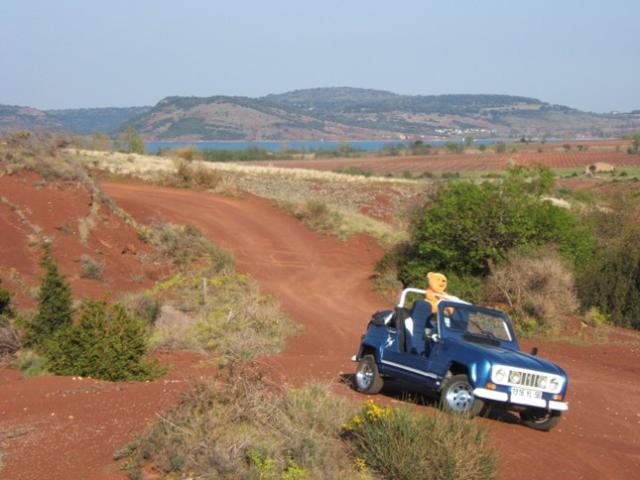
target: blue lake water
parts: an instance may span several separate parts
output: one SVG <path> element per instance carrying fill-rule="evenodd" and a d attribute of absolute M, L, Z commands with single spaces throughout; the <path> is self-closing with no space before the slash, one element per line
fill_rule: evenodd
<path fill-rule="evenodd" d="M 312 140 L 308 141 L 285 141 L 227 142 L 150 142 L 146 144 L 146 149 L 147 153 L 154 154 L 158 152 L 160 148 L 174 148 L 188 146 L 194 146 L 201 150 L 207 149 L 222 150 L 243 150 L 249 148 L 257 148 L 269 151 L 296 150 L 304 151 L 323 150 L 335 150 L 341 146 L 348 145 L 356 149 L 367 151 L 382 151 L 386 146 L 397 145 L 410 146 L 414 141 L 379 141 L 371 140 L 339 142 L 337 141 L 327 141 Z M 447 143 L 463 143 L 463 141 L 448 141 L 430 141 L 424 143 L 436 146 L 442 146 Z M 477 145 L 484 144 L 486 145 L 495 143 L 495 140 L 484 139 L 473 142 Z"/>

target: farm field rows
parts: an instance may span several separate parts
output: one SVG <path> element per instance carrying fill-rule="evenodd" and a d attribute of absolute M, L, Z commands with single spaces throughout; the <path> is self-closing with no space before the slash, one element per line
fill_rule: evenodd
<path fill-rule="evenodd" d="M 618 167 L 640 165 L 640 155 L 631 155 L 623 151 L 603 151 L 563 152 L 547 151 L 542 153 L 528 152 L 497 154 L 477 154 L 417 156 L 343 158 L 316 160 L 256 162 L 255 165 L 269 165 L 282 168 L 301 168 L 330 171 L 342 170 L 350 168 L 356 168 L 360 170 L 377 174 L 396 174 L 407 172 L 414 174 L 433 173 L 431 174 L 474 172 L 495 172 L 503 170 L 512 164 L 523 165 L 535 165 L 539 164 L 554 168 L 576 168 L 583 167 L 596 162 L 606 162 Z"/>

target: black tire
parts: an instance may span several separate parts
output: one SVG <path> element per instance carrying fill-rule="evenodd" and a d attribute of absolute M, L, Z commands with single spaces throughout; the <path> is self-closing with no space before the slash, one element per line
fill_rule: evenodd
<path fill-rule="evenodd" d="M 354 378 L 354 385 L 356 390 L 362 393 L 369 394 L 376 394 L 380 392 L 383 387 L 383 380 L 380 376 L 374 355 L 368 355 L 364 355 L 359 361 Z"/>
<path fill-rule="evenodd" d="M 440 406 L 444 411 L 457 414 L 465 414 L 471 416 L 479 415 L 484 409 L 484 402 L 473 395 L 473 388 L 465 374 L 459 374 L 446 378 L 442 385 L 440 397 Z"/>
<path fill-rule="evenodd" d="M 550 411 L 542 409 L 531 408 L 519 413 L 523 424 L 536 430 L 543 431 L 548 431 L 555 427 L 559 423 L 561 416 L 561 411 Z"/>

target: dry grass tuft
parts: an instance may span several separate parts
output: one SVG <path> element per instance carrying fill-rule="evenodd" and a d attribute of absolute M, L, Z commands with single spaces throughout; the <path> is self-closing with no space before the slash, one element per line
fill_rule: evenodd
<path fill-rule="evenodd" d="M 577 299 L 574 278 L 571 270 L 563 259 L 552 249 L 548 248 L 529 253 L 512 252 L 505 261 L 494 268 L 487 280 L 487 293 L 492 300 L 507 304 L 517 327 L 523 334 L 531 333 L 539 327 L 555 331 L 562 329 L 568 317 L 576 312 L 579 304 Z"/>
<path fill-rule="evenodd" d="M 181 477 L 188 474 L 191 478 L 244 479 L 365 479 L 357 470 L 339 438 L 341 427 L 352 411 L 347 401 L 340 397 L 330 394 L 327 388 L 319 385 L 311 385 L 298 390 L 288 389 L 278 390 L 269 385 L 252 369 L 246 367 L 232 372 L 226 382 L 219 382 L 198 384 L 186 394 L 180 405 L 161 417 L 133 446 L 122 452 L 129 455 L 128 465 L 131 475 L 135 475 L 144 459 L 148 459 L 162 475 Z"/>

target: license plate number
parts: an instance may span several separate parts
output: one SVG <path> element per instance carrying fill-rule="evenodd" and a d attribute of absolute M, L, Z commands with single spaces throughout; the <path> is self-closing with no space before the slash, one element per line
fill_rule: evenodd
<path fill-rule="evenodd" d="M 520 387 L 511 387 L 511 401 L 515 403 L 523 404 L 536 405 L 540 404 L 542 397 L 542 392 L 540 391 L 522 388 Z"/>

